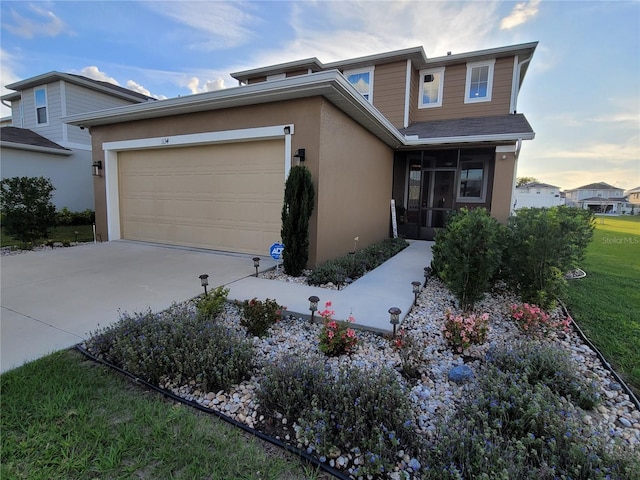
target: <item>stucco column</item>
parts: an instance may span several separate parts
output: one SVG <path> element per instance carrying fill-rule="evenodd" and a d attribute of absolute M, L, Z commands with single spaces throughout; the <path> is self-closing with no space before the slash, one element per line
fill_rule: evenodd
<path fill-rule="evenodd" d="M 497 151 L 495 158 L 495 169 L 492 196 L 491 211 L 492 215 L 501 223 L 506 223 L 510 215 L 511 209 L 513 205 L 513 194 L 515 185 L 516 165 L 515 152 L 501 152 Z"/>

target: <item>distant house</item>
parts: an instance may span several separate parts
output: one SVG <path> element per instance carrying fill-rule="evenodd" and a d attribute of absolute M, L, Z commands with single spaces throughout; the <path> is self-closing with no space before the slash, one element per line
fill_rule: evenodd
<path fill-rule="evenodd" d="M 358 236 L 361 248 L 389 236 L 396 217 L 398 234 L 413 239 L 432 239 L 436 230 L 442 228 L 448 213 L 463 207 L 485 207 L 500 221 L 506 222 L 511 211 L 517 160 L 524 141 L 536 135 L 523 114 L 517 111 L 517 99 L 538 42 L 428 58 L 421 46 L 324 64 L 315 57 L 233 73 L 239 87 L 84 114 L 69 115 L 65 120 L 72 126 L 91 128 L 94 160 L 105 164 L 101 177 L 96 177 L 96 228 L 105 240 L 125 239 L 265 255 L 280 236 L 284 183 L 292 166 L 303 164 L 310 169 L 316 189 L 316 202 L 309 228 L 310 266 L 349 252 Z M 391 199 L 396 203 L 397 215 L 391 214 Z"/>
<path fill-rule="evenodd" d="M 624 213 L 627 209 L 627 201 L 624 195 L 624 190 L 602 182 L 582 186 L 577 188 L 565 191 L 567 205 L 574 206 L 585 209 L 589 209 L 597 213 L 606 213 L 615 214 Z"/>
<path fill-rule="evenodd" d="M 640 186 L 629 190 L 625 192 L 625 196 L 627 197 L 628 202 L 636 207 L 636 212 L 638 212 L 638 208 L 637 207 L 640 206 Z"/>
<path fill-rule="evenodd" d="M 78 75 L 56 72 L 51 72 L 10 84 L 5 87 L 15 92 L 1 96 L 2 103 L 11 108 L 12 114 L 8 119 L 3 118 L 0 134 L 0 171 L 2 178 L 21 176 L 34 177 L 43 176 L 49 178 L 56 189 L 53 194 L 53 202 L 57 209 L 66 207 L 75 212 L 94 208 L 94 188 L 92 174 L 91 138 L 88 130 L 63 123 L 60 119 L 64 116 L 145 102 L 153 99 L 145 95 L 105 82 L 97 81 Z"/>
<path fill-rule="evenodd" d="M 535 208 L 559 206 L 565 204 L 565 197 L 560 191 L 560 187 L 538 182 L 532 182 L 516 187 L 515 194 L 514 209 L 527 208 Z"/>

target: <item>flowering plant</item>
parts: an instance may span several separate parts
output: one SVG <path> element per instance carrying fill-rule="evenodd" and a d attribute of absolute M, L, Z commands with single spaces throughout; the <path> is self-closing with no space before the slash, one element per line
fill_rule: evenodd
<path fill-rule="evenodd" d="M 349 316 L 348 322 L 333 320 L 334 311 L 330 310 L 331 302 L 325 302 L 325 310 L 318 313 L 325 321 L 319 336 L 319 347 L 322 352 L 329 356 L 337 356 L 351 351 L 357 344 L 358 339 L 355 330 L 348 326 L 349 322 L 355 322 L 354 316 Z"/>
<path fill-rule="evenodd" d="M 424 363 L 423 351 L 424 344 L 418 341 L 403 328 L 398 331 L 398 334 L 392 340 L 391 345 L 398 353 L 401 363 L 401 373 L 407 378 L 420 378 L 420 370 Z"/>
<path fill-rule="evenodd" d="M 456 351 L 461 353 L 472 344 L 481 344 L 486 340 L 489 328 L 488 323 L 489 315 L 485 313 L 481 315 L 472 314 L 468 316 L 462 315 L 455 315 L 448 309 L 445 316 L 445 323 L 442 328 L 445 338 L 449 344 Z"/>
<path fill-rule="evenodd" d="M 525 303 L 521 305 L 511 305 L 511 317 L 515 322 L 523 333 L 538 336 L 547 336 L 552 332 L 561 330 L 565 332 L 569 332 L 569 326 L 572 320 L 570 316 L 562 320 L 553 318 L 539 307 L 534 304 Z"/>

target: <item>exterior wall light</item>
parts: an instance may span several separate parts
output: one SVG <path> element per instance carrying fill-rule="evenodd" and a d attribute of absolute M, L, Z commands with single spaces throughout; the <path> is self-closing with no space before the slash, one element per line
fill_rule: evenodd
<path fill-rule="evenodd" d="M 412 284 L 412 290 L 414 294 L 414 306 L 417 305 L 417 299 L 420 292 L 421 283 L 418 281 L 413 281 Z"/>
<path fill-rule="evenodd" d="M 309 309 L 311 312 L 311 323 L 315 322 L 314 321 L 314 317 L 315 311 L 317 311 L 319 299 L 319 297 L 315 296 L 311 296 L 307 299 L 310 303 Z"/>
<path fill-rule="evenodd" d="M 101 176 L 101 172 L 103 167 L 102 165 L 102 161 L 98 160 L 99 161 L 95 161 L 92 165 L 92 175 L 95 176 Z"/>
<path fill-rule="evenodd" d="M 203 274 L 199 276 L 201 282 L 201 286 L 204 288 L 204 292 L 205 296 L 207 295 L 207 291 L 208 281 L 209 275 L 205 274 Z"/>
<path fill-rule="evenodd" d="M 397 337 L 396 336 L 396 328 L 399 323 L 399 317 L 401 313 L 401 310 L 397 307 L 392 307 L 387 311 L 390 315 L 390 323 L 392 324 L 393 328 L 393 338 Z"/>
<path fill-rule="evenodd" d="M 255 277 L 258 277 L 258 270 L 260 262 L 260 257 L 253 257 L 253 265 L 255 268 Z"/>
<path fill-rule="evenodd" d="M 306 153 L 305 148 L 300 148 L 302 149 L 297 149 L 294 155 L 294 158 L 299 158 L 300 161 L 303 162 L 305 161 L 305 157 Z"/>

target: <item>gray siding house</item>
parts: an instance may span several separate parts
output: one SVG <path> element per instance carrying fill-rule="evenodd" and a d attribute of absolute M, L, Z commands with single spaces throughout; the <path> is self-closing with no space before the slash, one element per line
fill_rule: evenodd
<path fill-rule="evenodd" d="M 56 189 L 53 196 L 53 202 L 57 209 L 65 207 L 75 212 L 94 208 L 91 141 L 89 130 L 62 123 L 61 117 L 146 102 L 155 99 L 142 94 L 105 82 L 98 81 L 78 75 L 56 72 L 51 72 L 7 85 L 13 92 L 0 97 L 3 104 L 10 107 L 12 112 L 10 124 L 0 129 L 0 173 L 2 178 L 21 176 L 34 177 L 43 176 L 49 178 Z"/>

